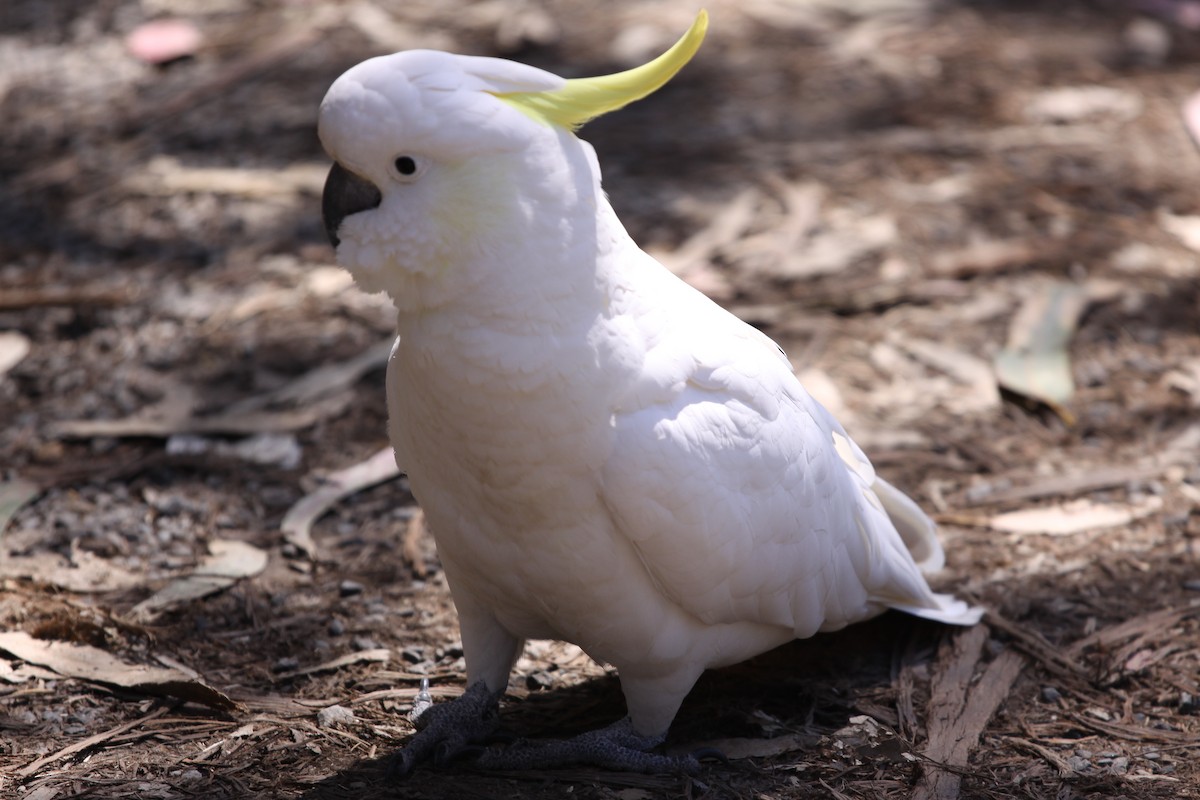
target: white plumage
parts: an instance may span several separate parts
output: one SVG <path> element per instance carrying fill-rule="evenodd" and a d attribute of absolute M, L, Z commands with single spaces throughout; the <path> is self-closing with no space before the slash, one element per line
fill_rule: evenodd
<path fill-rule="evenodd" d="M 603 195 L 595 152 L 568 129 L 531 113 L 512 92 L 554 94 L 568 85 L 552 74 L 507 61 L 416 50 L 362 63 L 337 80 L 321 106 L 320 136 L 338 171 L 371 199 L 349 203 L 331 174 L 325 213 L 342 262 L 367 289 L 387 291 L 397 304 L 399 341 L 388 371 L 390 436 L 435 536 L 461 621 L 469 683 L 502 692 L 523 639 L 566 639 L 619 671 L 633 730 L 649 744 L 660 739 L 703 669 L 734 663 L 794 638 L 843 627 L 893 607 L 945 623 L 974 624 L 980 612 L 930 589 L 920 569 L 940 569 L 943 558 L 933 524 L 909 498 L 881 480 L 838 422 L 803 389 L 775 343 L 675 277 L 633 243 Z"/>

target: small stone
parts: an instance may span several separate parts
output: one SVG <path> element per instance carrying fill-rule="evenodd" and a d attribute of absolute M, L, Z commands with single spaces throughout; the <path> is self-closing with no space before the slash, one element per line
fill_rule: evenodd
<path fill-rule="evenodd" d="M 401 650 L 401 655 L 404 660 L 411 664 L 418 664 L 425 661 L 424 649 L 419 647 L 407 647 Z"/>
<path fill-rule="evenodd" d="M 181 781 L 190 783 L 191 782 L 195 782 L 203 779 L 203 775 L 198 769 L 191 769 L 184 771 L 178 776 Z"/>
<path fill-rule="evenodd" d="M 278 659 L 272 667 L 273 672 L 288 672 L 299 668 L 299 660 L 294 657 L 285 657 Z"/>
<path fill-rule="evenodd" d="M 379 647 L 378 643 L 370 637 L 362 636 L 357 636 L 352 639 L 351 646 L 355 651 L 363 651 L 375 649 Z"/>
<path fill-rule="evenodd" d="M 339 593 L 341 597 L 348 597 L 358 595 L 364 591 L 364 587 L 361 583 L 351 580 L 343 580 L 339 585 Z"/>
<path fill-rule="evenodd" d="M 1046 686 L 1041 689 L 1041 697 L 1043 701 L 1050 703 L 1056 703 L 1062 699 L 1062 694 L 1054 687 L 1050 686 Z"/>
<path fill-rule="evenodd" d="M 1067 764 L 1074 772 L 1081 773 L 1085 773 L 1092 770 L 1092 765 L 1087 759 L 1077 756 L 1070 756 L 1067 760 Z"/>
<path fill-rule="evenodd" d="M 1149 751 L 1142 754 L 1142 757 L 1147 760 L 1156 761 L 1161 758 L 1161 754 L 1156 751 Z"/>
<path fill-rule="evenodd" d="M 1183 582 L 1183 589 L 1190 591 L 1195 591 L 1200 592 L 1200 579 L 1191 579 Z"/>
<path fill-rule="evenodd" d="M 324 708 L 317 712 L 317 722 L 320 727 L 330 727 L 335 724 L 351 725 L 357 721 L 353 712 L 349 709 L 340 705 L 334 705 Z"/>
<path fill-rule="evenodd" d="M 1113 774 L 1123 774 L 1127 772 L 1129 767 L 1129 759 L 1123 756 L 1112 759 L 1111 763 L 1108 767 L 1109 772 Z"/>
<path fill-rule="evenodd" d="M 1084 749 L 1078 749 L 1075 751 L 1075 755 L 1081 758 L 1087 759 L 1091 759 L 1093 755 L 1091 751 Z"/>
<path fill-rule="evenodd" d="M 1193 695 L 1185 691 L 1180 693 L 1179 707 L 1179 711 L 1184 714 L 1193 714 L 1200 710 L 1200 706 L 1197 702 Z"/>
<path fill-rule="evenodd" d="M 332 619 L 327 628 L 329 635 L 334 636 L 341 636 L 345 631 L 345 625 L 343 621 L 337 618 Z"/>

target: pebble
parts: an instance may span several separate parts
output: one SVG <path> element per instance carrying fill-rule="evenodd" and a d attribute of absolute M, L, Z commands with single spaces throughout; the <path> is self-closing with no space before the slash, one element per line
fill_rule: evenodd
<path fill-rule="evenodd" d="M 288 672 L 299 668 L 299 660 L 294 657 L 283 657 L 276 661 L 272 668 L 273 672 Z"/>
<path fill-rule="evenodd" d="M 412 664 L 419 664 L 425 660 L 424 649 L 420 647 L 407 647 L 401 650 L 401 655 L 404 660 Z"/>
<path fill-rule="evenodd" d="M 1121 757 L 1114 758 L 1108 766 L 1109 772 L 1113 774 L 1123 774 L 1127 772 L 1129 767 L 1129 759 L 1126 757 L 1121 756 Z"/>
<path fill-rule="evenodd" d="M 463 650 L 461 645 L 449 645 L 451 646 L 437 648 L 436 655 L 439 661 L 450 659 L 456 659 L 463 656 Z"/>
<path fill-rule="evenodd" d="M 1056 703 L 1062 699 L 1061 693 L 1055 688 L 1051 686 L 1046 686 L 1041 689 L 1041 697 L 1043 701 L 1051 703 Z"/>
<path fill-rule="evenodd" d="M 362 636 L 357 636 L 352 639 L 351 644 L 352 649 L 356 651 L 365 651 L 379 648 L 378 643 L 370 637 Z"/>
<path fill-rule="evenodd" d="M 1070 756 L 1067 760 L 1067 764 L 1074 772 L 1081 773 L 1085 773 L 1092 770 L 1092 764 L 1085 758 L 1077 756 Z"/>
<path fill-rule="evenodd" d="M 339 593 L 341 597 L 348 597 L 358 595 L 364 591 L 364 587 L 361 583 L 348 579 L 342 581 L 339 585 Z"/>
<path fill-rule="evenodd" d="M 1190 591 L 1195 591 L 1200 592 L 1200 579 L 1191 579 L 1183 582 L 1183 589 Z"/>
<path fill-rule="evenodd" d="M 357 720 L 352 710 L 340 705 L 335 705 L 324 708 L 317 712 L 317 722 L 320 727 L 330 727 L 335 724 L 354 724 Z"/>
<path fill-rule="evenodd" d="M 329 635 L 334 636 L 341 636 L 345 631 L 345 625 L 343 621 L 337 618 L 332 619 L 327 628 Z"/>

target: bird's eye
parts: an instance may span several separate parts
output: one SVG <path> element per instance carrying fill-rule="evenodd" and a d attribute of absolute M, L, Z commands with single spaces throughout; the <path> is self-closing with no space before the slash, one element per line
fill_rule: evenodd
<path fill-rule="evenodd" d="M 410 177 L 416 174 L 418 167 L 417 163 L 414 158 L 407 156 L 398 156 L 394 162 L 394 166 L 398 174 L 405 177 Z"/>

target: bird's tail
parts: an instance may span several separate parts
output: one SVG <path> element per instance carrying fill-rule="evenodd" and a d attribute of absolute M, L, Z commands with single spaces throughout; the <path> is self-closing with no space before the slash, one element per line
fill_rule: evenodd
<path fill-rule="evenodd" d="M 872 488 L 922 573 L 928 575 L 944 568 L 945 555 L 937 535 L 936 525 L 912 499 L 877 475 Z"/>
<path fill-rule="evenodd" d="M 973 606 L 949 594 L 932 594 L 937 603 L 937 607 L 932 607 L 898 604 L 890 604 L 891 608 L 919 617 L 947 624 L 966 626 L 973 626 L 981 620 L 985 610 L 980 607 Z"/>
<path fill-rule="evenodd" d="M 940 571 L 944 567 L 945 555 L 937 534 L 936 525 L 919 507 L 912 499 L 881 478 L 876 477 L 872 488 L 912 556 L 916 565 L 924 575 Z M 936 604 L 932 607 L 925 605 L 892 604 L 893 608 L 924 618 L 948 624 L 970 626 L 978 623 L 983 614 L 983 609 L 972 606 L 948 594 L 931 594 Z"/>

